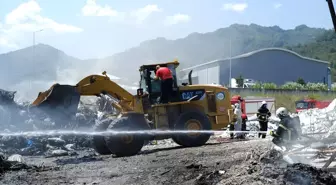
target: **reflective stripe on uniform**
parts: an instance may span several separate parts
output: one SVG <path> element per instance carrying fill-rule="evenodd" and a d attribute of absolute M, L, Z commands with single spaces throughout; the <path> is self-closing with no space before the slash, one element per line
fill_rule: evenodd
<path fill-rule="evenodd" d="M 279 127 L 284 128 L 282 129 L 288 130 L 286 127 L 281 124 L 279 124 Z"/>
<path fill-rule="evenodd" d="M 270 135 L 274 137 L 279 137 L 278 133 L 277 135 L 276 132 L 272 131 L 271 131 L 270 130 Z"/>

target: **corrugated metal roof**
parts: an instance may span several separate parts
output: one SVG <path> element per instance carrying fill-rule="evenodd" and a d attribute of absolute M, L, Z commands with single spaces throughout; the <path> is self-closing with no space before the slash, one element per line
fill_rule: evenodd
<path fill-rule="evenodd" d="M 231 57 L 231 59 L 235 59 L 248 57 L 257 53 L 259 53 L 265 51 L 281 51 L 289 53 L 295 55 L 300 58 L 309 60 L 322 63 L 330 64 L 330 62 L 316 59 L 305 57 L 297 53 L 290 50 L 289 50 L 282 48 L 265 48 L 263 49 L 257 50 L 247 53 L 233 57 Z M 228 58 L 224 58 L 215 60 L 201 64 L 193 66 L 193 67 L 186 68 L 181 70 L 182 71 L 189 70 L 204 66 L 215 63 L 230 60 L 230 57 L 226 57 Z"/>

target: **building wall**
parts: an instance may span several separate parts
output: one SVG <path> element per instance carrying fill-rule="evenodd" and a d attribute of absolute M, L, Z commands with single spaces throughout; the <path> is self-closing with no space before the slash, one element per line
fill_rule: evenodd
<path fill-rule="evenodd" d="M 215 63 L 207 65 L 206 65 L 193 69 L 192 76 L 192 80 L 194 84 L 209 84 L 214 83 L 219 84 L 220 82 L 220 68 L 219 63 Z M 181 77 L 181 81 L 184 82 L 188 82 L 188 72 L 191 70 L 187 70 Z"/>
<path fill-rule="evenodd" d="M 307 59 L 302 58 L 294 54 L 285 51 L 279 50 L 265 50 L 253 54 L 249 56 L 232 59 L 231 66 L 232 74 L 232 78 L 235 78 L 241 75 L 245 78 L 250 78 L 259 81 L 276 83 L 277 85 L 281 85 L 289 81 L 296 81 L 299 77 L 303 78 L 307 82 L 323 82 L 324 76 L 327 81 L 327 70 L 328 64 L 326 63 L 318 62 Z M 220 84 L 229 84 L 229 60 L 224 60 L 219 62 L 220 64 Z"/>

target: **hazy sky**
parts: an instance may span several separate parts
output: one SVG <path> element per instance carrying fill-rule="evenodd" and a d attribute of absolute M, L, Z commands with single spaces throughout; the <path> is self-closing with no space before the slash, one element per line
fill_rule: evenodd
<path fill-rule="evenodd" d="M 35 0 L 0 0 L 0 53 L 6 52 L 33 45 L 33 32 L 42 29 L 43 31 L 36 33 L 36 43 L 46 43 L 64 51 L 68 54 L 80 58 L 92 58 L 108 56 L 134 46 L 145 40 L 161 37 L 172 39 L 184 37 L 193 32 L 210 32 L 222 27 L 226 27 L 234 23 L 245 24 L 255 23 L 265 26 L 278 25 L 286 30 L 301 24 L 305 24 L 312 27 L 333 28 L 326 0 L 248 0 L 244 1 L 226 0 Z"/>

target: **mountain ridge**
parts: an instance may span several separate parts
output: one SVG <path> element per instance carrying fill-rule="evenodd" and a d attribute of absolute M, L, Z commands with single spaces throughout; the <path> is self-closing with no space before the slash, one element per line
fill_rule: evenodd
<path fill-rule="evenodd" d="M 202 33 L 196 32 L 190 33 L 186 37 L 174 39 L 167 39 L 163 37 L 158 37 L 150 40 L 144 41 L 135 46 L 109 56 L 96 59 L 88 59 L 82 60 L 72 56 L 68 55 L 64 52 L 47 44 L 39 44 L 0 55 L 0 60 L 3 64 L 0 75 L 0 83 L 3 87 L 16 85 L 28 81 L 41 81 L 53 83 L 61 79 L 65 80 L 73 78 L 79 79 L 90 74 L 105 71 L 116 76 L 123 78 L 127 83 L 132 84 L 139 79 L 138 66 L 146 64 L 171 61 L 175 59 L 179 60 L 181 64 L 179 69 L 203 63 L 221 58 L 238 55 L 264 48 L 275 47 L 285 48 L 290 46 L 305 45 L 316 42 L 317 38 L 329 30 L 322 28 L 311 28 L 305 25 L 299 25 L 292 29 L 285 30 L 278 26 L 263 26 L 256 24 L 245 25 L 243 24 L 233 24 L 228 27 L 217 29 L 211 32 Z M 60 71 L 68 70 L 62 77 Z M 8 79 L 8 74 L 12 77 Z"/>
<path fill-rule="evenodd" d="M 305 25 L 299 25 L 292 29 L 285 30 L 280 28 L 279 26 L 262 26 L 255 24 L 246 25 L 242 24 L 234 24 L 228 27 L 217 29 L 211 32 L 203 33 L 194 32 L 183 38 L 171 40 L 160 37 L 142 42 L 137 46 L 131 48 L 123 52 L 117 53 L 113 55 L 99 59 L 98 61 L 104 63 L 112 63 L 117 66 L 109 66 L 108 70 L 119 75 L 118 71 L 123 71 L 128 69 L 126 68 L 121 68 L 120 63 L 128 62 L 131 66 L 137 66 L 140 64 L 156 63 L 158 61 L 170 61 L 178 58 L 181 62 L 181 68 L 189 67 L 195 65 L 220 58 L 234 56 L 263 48 L 272 47 L 284 47 L 292 45 L 303 44 L 314 42 L 318 36 L 322 35 L 327 30 L 322 28 L 311 28 Z M 230 36 L 231 38 L 231 55 L 230 52 Z M 132 74 L 136 74 L 134 69 Z"/>

